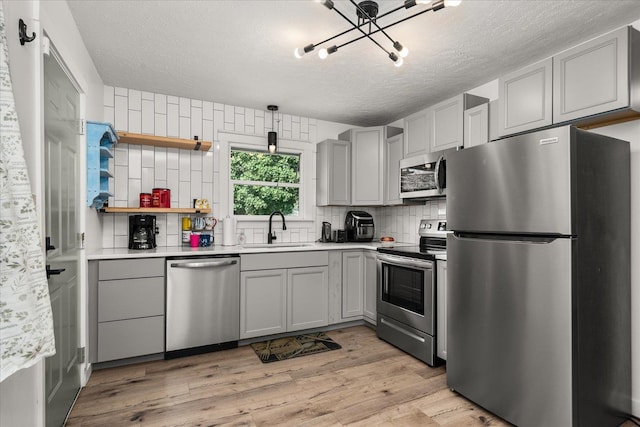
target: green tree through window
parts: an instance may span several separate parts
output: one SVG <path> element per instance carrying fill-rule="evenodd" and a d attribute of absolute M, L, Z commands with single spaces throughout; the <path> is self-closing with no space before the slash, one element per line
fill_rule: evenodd
<path fill-rule="evenodd" d="M 269 154 L 264 152 L 237 150 L 231 149 L 231 181 L 233 189 L 234 215 L 268 215 L 274 211 L 279 210 L 288 216 L 299 216 L 300 168 L 300 154 Z"/>

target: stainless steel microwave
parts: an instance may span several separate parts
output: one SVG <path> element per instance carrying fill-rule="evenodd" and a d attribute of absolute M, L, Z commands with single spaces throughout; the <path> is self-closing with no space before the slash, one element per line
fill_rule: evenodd
<path fill-rule="evenodd" d="M 400 195 L 402 199 L 409 199 L 439 197 L 446 196 L 446 159 L 448 152 L 457 151 L 458 147 L 453 149 L 445 150 L 417 156 L 400 160 Z"/>

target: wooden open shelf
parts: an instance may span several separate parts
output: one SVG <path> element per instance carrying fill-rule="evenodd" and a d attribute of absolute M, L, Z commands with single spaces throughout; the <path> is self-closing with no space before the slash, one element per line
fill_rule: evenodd
<path fill-rule="evenodd" d="M 145 145 L 192 150 L 209 151 L 212 145 L 211 141 L 198 140 L 198 141 L 186 139 L 138 134 L 121 131 L 117 131 L 119 143 Z"/>
<path fill-rule="evenodd" d="M 129 207 L 105 207 L 100 210 L 101 212 L 108 213 L 170 213 L 193 214 L 209 214 L 212 209 L 185 208 L 151 208 Z"/>

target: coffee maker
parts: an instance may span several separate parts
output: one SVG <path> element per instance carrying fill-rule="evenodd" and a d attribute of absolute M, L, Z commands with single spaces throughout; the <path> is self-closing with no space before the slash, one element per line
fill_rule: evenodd
<path fill-rule="evenodd" d="M 157 232 L 156 229 L 156 217 L 153 215 L 133 215 L 129 217 L 129 249 L 152 249 L 157 247 L 155 236 Z"/>

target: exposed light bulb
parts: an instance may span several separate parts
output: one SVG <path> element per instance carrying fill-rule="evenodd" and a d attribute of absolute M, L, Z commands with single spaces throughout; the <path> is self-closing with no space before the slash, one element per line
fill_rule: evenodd
<path fill-rule="evenodd" d="M 404 47 L 399 51 L 399 56 L 403 58 L 408 56 L 409 52 L 408 48 Z"/>
<path fill-rule="evenodd" d="M 268 150 L 270 154 L 274 154 L 276 151 L 276 145 L 269 145 L 268 148 Z"/>
<path fill-rule="evenodd" d="M 294 56 L 299 59 L 300 59 L 303 57 L 306 52 L 301 48 L 296 48 L 294 51 Z"/>
<path fill-rule="evenodd" d="M 395 67 L 399 67 L 403 65 L 403 59 L 404 58 L 400 57 L 395 61 L 394 60 L 394 65 Z"/>
<path fill-rule="evenodd" d="M 323 48 L 319 50 L 318 55 L 321 59 L 326 59 L 328 55 L 327 49 Z"/>
<path fill-rule="evenodd" d="M 416 3 L 419 4 L 431 4 L 432 2 L 432 0 L 416 0 Z"/>
<path fill-rule="evenodd" d="M 444 3 L 445 7 L 455 7 L 460 5 L 461 4 L 461 0 L 445 0 Z"/>

